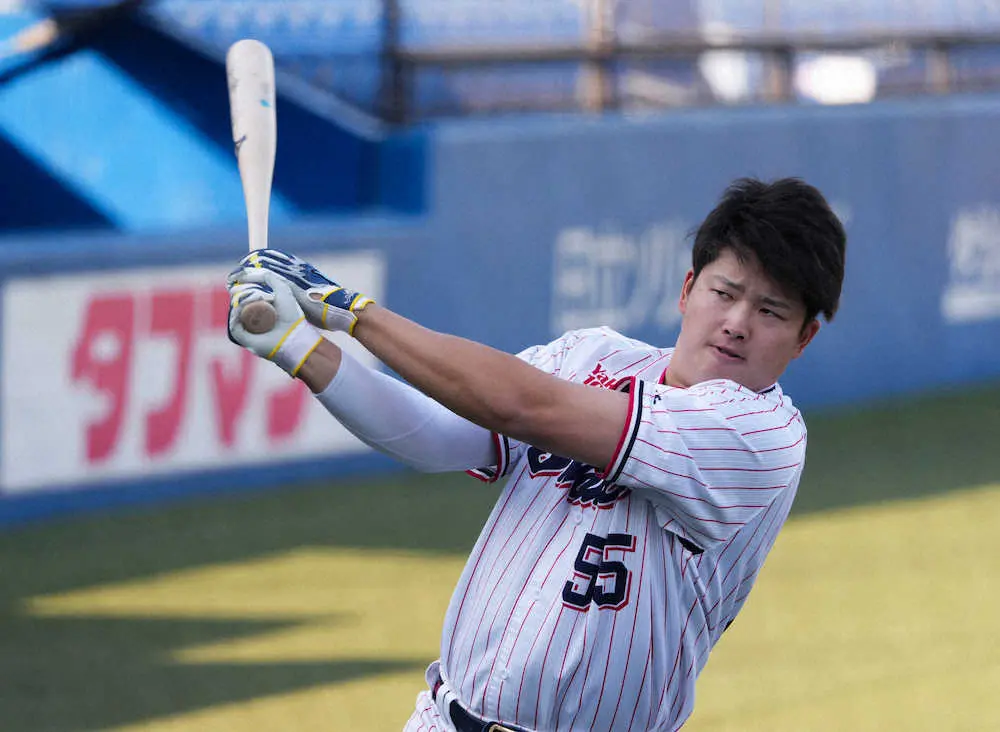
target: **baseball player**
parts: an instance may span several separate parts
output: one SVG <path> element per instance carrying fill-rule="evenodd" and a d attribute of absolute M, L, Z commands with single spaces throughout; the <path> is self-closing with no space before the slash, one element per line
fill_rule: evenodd
<path fill-rule="evenodd" d="M 792 505 L 805 458 L 806 430 L 801 415 L 776 382 L 790 362 L 800 355 L 838 306 L 844 270 L 845 232 L 820 192 L 801 180 L 735 181 L 698 229 L 679 304 L 683 324 L 673 349 L 648 345 L 603 327 L 574 331 L 513 356 L 471 341 L 426 329 L 335 283 L 295 256 L 272 250 L 250 254 L 229 277 L 231 339 L 303 380 L 331 413 L 364 442 L 422 471 L 466 470 L 483 481 L 507 480 L 455 589 L 444 623 L 440 660 L 433 663 L 406 730 L 595 730 L 678 730 L 692 712 L 695 681 L 711 650 L 741 609 Z M 408 382 L 365 368 L 320 334 L 320 329 L 348 332 Z M 275 306 L 279 323 L 269 334 L 251 335 L 239 323 L 243 306 L 264 299 Z"/>

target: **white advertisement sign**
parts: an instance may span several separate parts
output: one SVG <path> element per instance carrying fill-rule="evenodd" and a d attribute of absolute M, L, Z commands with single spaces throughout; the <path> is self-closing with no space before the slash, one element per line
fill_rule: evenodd
<path fill-rule="evenodd" d="M 300 457 L 338 455 L 368 450 L 324 411 L 303 384 L 230 342 L 226 333 L 228 298 L 223 282 L 225 266 L 165 268 L 31 278 L 9 281 L 3 289 L 2 401 L 0 405 L 0 486 L 6 494 L 24 493 L 40 487 L 81 484 L 102 480 L 165 474 L 191 469 L 243 466 Z M 316 266 L 378 300 L 383 295 L 385 262 L 379 253 L 363 252 L 316 258 Z M 365 363 L 374 364 L 374 358 L 349 338 L 333 338 Z"/>
<path fill-rule="evenodd" d="M 947 322 L 956 324 L 994 319 L 1000 317 L 1000 209 L 992 205 L 985 204 L 977 207 L 962 209 L 952 219 L 948 245 L 950 269 L 948 282 L 942 295 L 941 304 L 942 315 Z"/>
<path fill-rule="evenodd" d="M 595 231 L 584 227 L 564 229 L 555 241 L 550 331 L 554 337 L 568 330 L 601 324 L 625 332 L 650 324 L 670 328 L 680 322 L 678 302 L 685 274 L 691 265 L 691 244 L 686 239 L 687 226 L 681 220 L 656 223 L 638 236 L 630 236 L 614 229 Z"/>

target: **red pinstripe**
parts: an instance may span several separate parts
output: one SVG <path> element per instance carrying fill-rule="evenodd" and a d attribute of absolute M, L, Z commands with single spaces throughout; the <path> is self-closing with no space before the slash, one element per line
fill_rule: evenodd
<path fill-rule="evenodd" d="M 521 700 L 524 698 L 523 691 L 525 675 L 522 671 L 517 694 L 517 702 L 515 708 L 515 712 L 518 719 L 520 719 Z M 553 602 L 549 606 L 549 608 L 540 626 L 544 627 L 548 620 L 553 610 L 559 607 L 561 613 L 562 606 Z M 540 636 L 536 634 L 527 652 L 527 656 L 530 657 Z M 536 695 L 536 702 L 534 719 L 537 723 L 538 704 L 541 696 L 540 689 Z M 549 635 L 549 640 L 546 649 L 546 658 L 555 634 L 554 632 Z M 502 683 L 498 697 L 502 701 L 503 684 Z M 520 637 L 520 629 L 517 636 Z"/>
<path fill-rule="evenodd" d="M 587 681 L 589 677 L 589 672 L 592 667 L 593 656 L 596 651 L 596 639 L 591 649 L 591 653 L 587 660 L 581 664 L 584 668 L 584 676 L 582 684 L 581 691 L 585 691 L 587 686 Z M 571 724 L 571 729 L 577 729 L 577 719 L 583 708 L 582 704 L 578 705 Z"/>
<path fill-rule="evenodd" d="M 770 486 L 746 486 L 712 485 L 687 474 L 670 471 L 635 457 L 631 458 L 636 462 L 663 473 L 688 480 L 707 490 L 717 491 L 722 490 L 780 490 L 787 487 L 787 483 Z M 717 469 L 702 467 L 701 471 L 726 470 L 730 472 L 773 472 L 772 470 L 738 469 L 721 468 Z M 788 470 L 794 470 L 800 468 L 801 462 L 775 469 Z M 629 477 L 636 478 L 632 474 L 628 473 Z"/>
<path fill-rule="evenodd" d="M 420 732 L 423 730 L 427 730 L 427 732 L 433 732 L 433 730 L 437 729 L 437 725 L 431 719 L 430 722 L 431 726 L 429 728 L 425 726 L 426 718 L 425 718 L 427 714 L 435 710 L 433 702 L 429 700 L 429 697 L 421 697 L 428 699 L 421 708 L 419 706 L 414 715 L 419 725 L 414 732 Z"/>
<path fill-rule="evenodd" d="M 765 393 L 743 393 L 743 394 L 718 401 L 712 401 L 708 402 L 709 406 L 716 408 L 730 404 L 741 403 L 750 403 L 769 399 Z M 779 406 L 783 403 L 783 399 L 779 404 Z M 707 395 L 702 395 L 707 399 Z"/>
<path fill-rule="evenodd" d="M 753 454 L 760 454 L 790 449 L 796 447 L 801 444 L 806 438 L 804 432 L 795 442 L 782 446 L 770 448 L 757 449 L 745 448 L 723 447 L 689 447 L 690 452 L 703 451 L 724 451 L 743 452 Z"/>
<path fill-rule="evenodd" d="M 757 430 L 753 430 L 741 433 L 745 437 L 756 434 L 760 434 L 773 431 L 786 429 L 792 422 L 797 421 L 797 415 L 793 415 L 786 423 Z"/>
<path fill-rule="evenodd" d="M 624 474 L 634 481 L 648 487 L 655 489 L 658 493 L 673 496 L 688 501 L 692 501 L 706 504 L 719 509 L 759 509 L 767 507 L 770 503 L 760 504 L 721 504 L 703 497 L 688 495 L 653 486 L 630 474 Z M 711 489 L 714 490 L 728 490 L 727 486 Z"/>
<path fill-rule="evenodd" d="M 764 546 L 768 547 L 772 546 L 777 532 L 771 533 L 771 530 L 776 524 L 779 529 L 781 525 L 780 515 L 776 512 L 770 519 L 771 523 L 767 530 L 763 531 L 763 537 L 751 556 L 756 560 L 760 552 Z M 726 583 L 737 563 L 750 546 L 752 541 L 755 537 L 757 532 L 755 531 L 753 536 L 747 542 L 742 552 L 733 563 L 729 571 L 721 580 L 722 584 Z M 733 596 L 742 587 L 745 582 L 745 580 L 736 584 L 724 597 L 720 597 L 712 609 Z M 763 526 L 763 519 L 760 524 L 759 528 Z"/>
<path fill-rule="evenodd" d="M 676 715 L 675 710 L 677 704 L 682 698 L 679 694 L 675 694 L 670 707 L 668 711 L 671 719 L 675 719 Z M 694 660 L 692 660 L 684 674 L 685 678 L 689 678 L 694 666 Z M 697 641 L 704 633 L 705 629 L 704 626 L 694 640 Z"/>
<path fill-rule="evenodd" d="M 670 538 L 671 542 L 671 555 L 676 550 L 680 555 L 680 559 L 677 561 L 682 561 L 680 568 L 681 579 L 683 579 L 691 560 L 691 556 L 684 557 L 684 553 L 685 549 L 682 545 L 679 550 L 675 548 L 675 542 L 674 537 L 672 534 Z"/>
<path fill-rule="evenodd" d="M 727 466 L 715 467 L 701 467 L 702 472 L 715 472 L 724 471 L 736 473 L 741 473 L 745 472 L 758 473 L 784 471 L 797 469 L 800 465 L 800 461 L 796 461 L 795 463 L 772 467 L 750 468 L 744 468 Z M 723 490 L 726 486 L 720 486 Z"/>
<path fill-rule="evenodd" d="M 645 685 L 647 677 L 647 673 L 652 656 L 653 647 L 653 643 L 649 642 L 648 648 L 645 662 L 641 676 L 641 680 L 639 688 L 636 694 L 636 699 L 629 722 L 628 729 L 632 730 L 640 700 L 642 699 L 642 691 Z M 646 727 L 648 727 L 648 714 Z"/>
<path fill-rule="evenodd" d="M 496 520 L 488 527 L 488 531 L 487 544 L 500 522 L 500 520 L 510 504 L 512 498 L 514 494 L 514 490 L 509 490 L 500 511 L 497 514 Z M 460 602 L 455 621 L 456 626 L 458 626 L 464 609 L 465 603 L 469 595 L 472 588 L 471 581 Z M 485 552 L 481 552 L 476 559 L 472 574 L 475 577 L 480 563 L 485 556 Z M 518 482 L 527 474 L 527 466 L 525 466 L 518 477 L 514 484 L 516 488 Z M 449 657 L 453 652 L 455 643 L 457 636 L 453 634 L 449 648 Z M 470 649 L 470 662 L 471 660 L 471 647 Z"/>
<path fill-rule="evenodd" d="M 672 670 L 667 682 L 662 691 L 658 706 L 662 707 L 664 696 L 667 690 L 671 688 L 673 684 L 673 680 L 680 662 L 683 648 L 683 644 L 679 644 L 676 654 Z M 682 638 L 686 637 L 687 628 L 690 622 L 691 618 L 698 603 L 694 601 L 687 615 L 680 636 Z M 671 710 L 674 708 L 671 705 Z"/>
<path fill-rule="evenodd" d="M 662 572 L 662 585 L 665 593 L 669 593 L 671 586 L 668 575 L 669 561 L 673 556 L 677 542 L 673 533 L 667 535 L 666 540 L 661 543 L 661 561 L 660 565 Z M 663 603 L 665 611 L 665 616 L 663 626 L 665 628 L 670 627 L 671 616 L 670 615 L 671 603 L 668 601 Z M 663 697 L 669 685 L 669 683 L 661 688 L 661 694 L 656 707 L 658 710 L 662 705 Z M 648 663 L 652 660 L 653 643 L 651 641 Z M 654 694 L 656 689 L 651 689 L 649 693 Z M 666 600 L 671 599 L 667 596 Z M 636 702 L 638 706 L 638 697 Z"/>
<path fill-rule="evenodd" d="M 666 475 L 670 475 L 687 480 L 697 484 L 702 487 L 708 487 L 706 483 L 688 474 L 675 472 L 633 456 L 630 459 Z M 634 474 L 628 473 L 629 477 L 635 478 Z"/>
<path fill-rule="evenodd" d="M 669 355 L 660 353 L 653 361 L 645 366 L 639 373 L 639 375 L 647 376 L 653 370 L 655 366 L 665 360 L 669 360 Z M 648 381 L 658 382 L 659 378 L 649 379 L 645 379 Z"/>
<path fill-rule="evenodd" d="M 587 729 L 592 729 L 595 722 L 600 711 L 600 708 L 606 699 L 605 692 L 607 681 L 608 670 L 611 665 L 612 654 L 615 648 L 614 638 L 617 627 L 617 622 L 619 614 L 615 613 L 612 620 L 612 624 L 611 632 L 608 639 L 608 648 L 605 666 L 597 705 L 594 710 L 594 715 L 591 726 Z"/>
<path fill-rule="evenodd" d="M 564 693 L 557 706 L 557 713 L 555 723 L 555 728 L 559 730 L 559 721 L 565 703 L 565 699 L 580 668 L 583 662 L 577 664 L 569 678 Z M 581 656 L 585 654 L 587 648 L 588 626 L 584 624 L 583 650 L 581 652 Z M 575 612 L 574 625 L 574 630 L 577 623 L 583 615 Z M 563 660 L 563 670 L 565 667 L 566 655 L 568 655 L 569 645 L 567 645 Z M 584 687 L 586 680 L 586 673 L 584 679 Z M 580 712 L 578 708 L 577 714 Z"/>
<path fill-rule="evenodd" d="M 611 632 L 608 641 L 608 648 L 607 661 L 604 666 L 604 672 L 597 706 L 594 711 L 594 718 L 595 720 L 606 697 L 604 693 L 606 687 L 609 668 L 611 667 L 611 656 L 615 647 L 614 636 L 617 629 L 617 621 L 620 616 L 617 612 L 613 615 Z M 631 516 L 632 499 L 630 497 L 626 503 L 625 533 L 630 534 L 629 523 Z M 633 607 L 633 617 L 637 619 L 637 614 Z M 643 561 L 645 557 L 645 549 L 643 552 Z M 641 593 L 641 579 L 639 592 Z M 631 647 L 631 638 L 630 640 L 630 649 Z"/>
<path fill-rule="evenodd" d="M 664 454 L 678 457 L 693 461 L 694 459 L 691 455 L 684 453 L 662 448 L 648 441 L 641 438 L 637 438 L 636 443 L 639 444 L 643 444 L 658 450 Z"/>
<path fill-rule="evenodd" d="M 517 557 L 521 549 L 539 523 L 543 523 L 558 508 L 558 503 L 554 503 L 547 514 L 536 518 L 529 531 L 523 533 L 521 541 L 513 553 Z M 485 604 L 488 608 L 492 603 L 494 595 L 506 574 L 513 569 L 513 563 L 508 562 L 494 584 L 494 588 Z M 518 521 L 508 538 L 512 538 L 521 521 L 528 515 L 531 508 L 542 495 L 542 491 L 539 491 L 532 500 L 528 508 Z M 466 675 L 471 664 L 471 650 L 475 645 L 482 622 L 482 617 L 472 642 L 470 649 L 469 661 L 466 668 Z M 503 603 L 496 603 L 497 608 L 489 625 L 490 629 L 494 626 Z M 471 696 L 476 697 L 475 684 L 475 677 L 484 664 L 480 663 L 476 668 L 476 674 L 473 675 Z M 501 555 L 497 551 L 487 576 L 492 576 L 496 564 Z M 509 616 L 501 637 L 501 643 L 510 621 Z M 490 672 L 491 677 L 495 668 L 496 658 L 494 657 Z M 523 585 L 514 606 L 516 607 L 517 602 L 523 594 L 524 589 Z M 488 688 L 488 683 L 483 690 L 483 702 L 485 705 L 485 695 Z M 546 486 L 552 481 L 548 480 Z"/>
<path fill-rule="evenodd" d="M 715 609 L 734 595 L 745 582 L 740 582 L 717 600 L 708 611 L 710 615 L 714 613 Z M 750 545 L 750 541 L 756 536 L 757 531 L 755 530 L 754 534 L 744 547 L 739 556 L 733 562 L 729 572 L 722 578 L 721 583 L 725 584 L 729 576 Z M 773 527 L 779 517 L 776 515 L 771 518 L 771 526 Z M 761 540 L 761 545 L 767 543 L 767 538 Z M 763 523 L 761 523 L 757 530 L 763 527 Z M 711 626 L 710 630 L 714 632 L 715 628 Z M 765 538 L 768 532 L 764 531 Z M 715 573 L 713 572 L 713 578 Z"/>
<path fill-rule="evenodd" d="M 749 412 L 744 412 L 731 415 L 726 415 L 724 419 L 731 420 L 750 416 L 754 416 L 762 414 L 769 414 L 774 413 L 782 406 L 777 402 L 772 408 L 765 410 L 761 410 Z"/>
<path fill-rule="evenodd" d="M 688 480 L 708 490 L 753 490 L 758 491 L 762 490 L 771 491 L 780 490 L 787 487 L 788 483 L 769 486 L 731 486 L 725 485 L 713 486 L 687 474 L 673 472 L 651 463 L 642 460 L 633 456 L 631 459 L 636 462 L 663 473 Z M 632 479 L 638 480 L 634 474 L 630 473 L 622 473 Z M 799 464 L 797 464 L 791 467 L 797 468 Z M 650 484 L 644 482 L 647 487 Z"/>
<path fill-rule="evenodd" d="M 661 428 L 654 430 L 660 434 L 668 434 L 679 435 L 678 431 L 674 429 L 665 429 Z M 653 422 L 649 420 L 644 419 L 639 423 L 653 427 L 655 426 Z"/>
<path fill-rule="evenodd" d="M 707 582 L 711 582 L 717 573 L 721 564 L 721 560 L 732 545 L 733 541 L 731 540 L 720 554 L 719 559 L 716 563 L 711 575 L 708 577 Z M 732 567 L 735 567 L 737 562 L 742 556 L 742 551 L 731 563 Z M 759 523 L 750 538 L 752 540 L 763 524 Z M 776 505 L 772 503 L 767 510 L 769 511 Z M 767 513 L 763 514 L 766 518 Z M 745 545 L 743 551 L 745 551 L 746 547 Z M 723 582 L 726 580 L 723 577 Z"/>
<path fill-rule="evenodd" d="M 612 372 L 611 371 L 612 375 L 617 375 L 625 371 L 633 369 L 637 365 L 642 363 L 652 357 L 651 354 L 649 354 L 640 359 L 621 368 L 616 371 Z M 605 362 L 610 356 L 606 357 L 600 360 L 599 363 Z"/>
<path fill-rule="evenodd" d="M 548 663 L 548 658 L 550 650 L 565 609 L 561 603 L 557 600 L 550 605 L 550 613 L 552 609 L 558 609 L 558 614 L 549 637 L 545 652 L 543 656 L 542 669 L 544 670 Z M 541 700 L 541 690 L 539 690 L 536 699 L 533 720 L 533 724 L 537 725 L 539 710 L 539 704 Z M 568 653 L 568 644 L 567 645 L 564 654 L 559 679 L 562 675 L 561 671 L 565 666 L 565 658 Z M 580 616 L 579 614 L 575 614 L 574 625 Z M 522 674 L 522 685 L 523 687 L 524 674 Z M 546 620 L 549 617 L 547 612 Z"/>
<path fill-rule="evenodd" d="M 772 504 L 762 517 L 757 527 L 747 541 L 740 553 L 730 567 L 728 571 L 722 578 L 723 584 L 727 581 L 739 562 L 747 552 L 759 532 L 762 536 L 761 543 L 762 545 L 766 539 L 771 525 L 772 527 L 779 515 L 778 511 L 772 511 L 776 504 Z M 761 532 L 761 530 L 764 526 L 764 520 L 769 518 L 771 523 L 768 528 Z M 750 555 L 752 556 L 757 552 L 756 551 Z"/>
<path fill-rule="evenodd" d="M 557 597 L 551 604 L 542 625 L 543 628 L 553 609 L 558 609 L 559 614 L 548 641 L 541 665 L 543 672 L 547 665 L 549 652 L 558 627 L 558 624 L 561 619 L 564 608 L 561 602 L 561 598 Z M 559 560 L 573 543 L 575 538 L 575 534 L 570 534 L 566 542 L 554 561 L 542 584 L 544 585 L 551 575 L 551 573 L 557 565 Z M 537 720 L 538 716 L 538 705 L 541 698 L 540 690 L 536 697 L 536 701 L 534 719 Z M 524 681 L 524 674 L 522 673 L 521 683 L 519 689 L 519 693 L 517 709 L 520 708 L 521 691 Z M 563 665 L 565 662 L 565 656 L 564 654 Z M 534 648 L 534 641 L 531 647 Z"/>
<path fill-rule="evenodd" d="M 636 606 L 633 613 L 633 618 L 632 629 L 624 666 L 627 672 L 635 635 L 635 631 L 638 618 L 638 612 L 639 602 L 642 596 L 644 571 L 645 567 L 646 551 L 643 551 L 639 572 L 638 587 L 636 598 Z M 616 704 L 615 711 L 610 724 L 610 728 L 614 730 L 614 720 L 616 719 L 622 697 L 623 697 L 627 678 L 627 673 L 622 673 L 622 684 L 619 691 L 618 702 Z M 644 527 L 643 546 L 648 546 L 647 542 L 649 533 L 649 521 L 647 520 Z"/>
<path fill-rule="evenodd" d="M 592 666 L 592 661 L 594 653 L 596 652 L 597 645 L 596 640 L 592 646 L 590 655 L 584 663 L 581 653 L 581 663 L 577 666 L 582 665 L 585 669 L 581 690 L 585 690 L 589 676 L 589 672 Z M 581 703 L 578 707 L 571 725 L 572 728 L 576 728 L 576 720 L 583 706 Z M 591 525 L 592 532 L 596 523 L 598 514 L 595 512 L 594 520 Z M 585 623 L 585 630 L 589 627 Z M 587 650 L 585 645 L 584 650 Z"/>
<path fill-rule="evenodd" d="M 568 518 L 567 514 L 563 519 L 553 533 L 540 553 L 540 556 L 544 556 L 549 547 L 559 534 L 560 531 L 565 524 Z M 527 610 L 515 637 L 513 645 L 516 647 L 518 641 L 521 633 L 530 615 L 532 609 L 538 601 L 533 601 Z M 543 587 L 545 582 L 551 574 L 559 559 L 565 551 L 565 545 L 564 547 L 550 565 L 549 569 L 542 582 Z M 504 683 L 502 680 L 498 694 L 498 699 L 497 701 L 498 707 L 501 703 Z M 507 632 L 511 618 L 509 617 L 503 633 L 501 635 L 501 643 Z M 518 597 L 518 601 L 526 588 L 526 585 L 522 590 Z M 518 603 L 516 601 L 514 605 L 516 607 Z M 532 644 L 532 649 L 534 646 L 534 641 Z M 523 674 L 522 676 L 522 686 L 523 684 Z M 529 650 L 528 656 L 531 655 Z M 537 642 L 537 635 L 535 639 Z M 537 568 L 538 564 L 535 565 Z"/>

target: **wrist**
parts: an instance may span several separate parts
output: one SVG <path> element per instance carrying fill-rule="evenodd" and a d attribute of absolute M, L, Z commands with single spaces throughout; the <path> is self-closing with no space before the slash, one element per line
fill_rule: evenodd
<path fill-rule="evenodd" d="M 317 346 L 306 358 L 296 376 L 315 394 L 321 393 L 327 389 L 339 372 L 343 359 L 342 350 L 337 344 L 324 337 Z"/>
<path fill-rule="evenodd" d="M 355 320 L 350 331 L 350 335 L 359 341 L 363 338 L 365 333 L 369 331 L 372 319 L 377 317 L 377 311 L 382 308 L 374 300 L 370 300 L 354 313 Z"/>
<path fill-rule="evenodd" d="M 289 328 L 267 357 L 293 377 L 297 376 L 302 367 L 324 339 L 317 329 L 301 317 Z"/>

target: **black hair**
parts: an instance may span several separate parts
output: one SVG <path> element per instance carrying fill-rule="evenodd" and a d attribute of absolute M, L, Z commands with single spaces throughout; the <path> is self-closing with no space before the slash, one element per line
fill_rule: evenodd
<path fill-rule="evenodd" d="M 807 324 L 822 313 L 829 322 L 838 309 L 844 273 L 846 235 L 841 223 L 822 194 L 814 187 L 797 178 L 784 178 L 769 182 L 751 178 L 739 178 L 729 185 L 715 208 L 709 213 L 696 232 L 692 255 L 692 267 L 695 278 L 727 249 L 731 250 L 743 261 L 754 255 L 764 270 L 782 289 L 798 296 L 805 305 Z"/>

